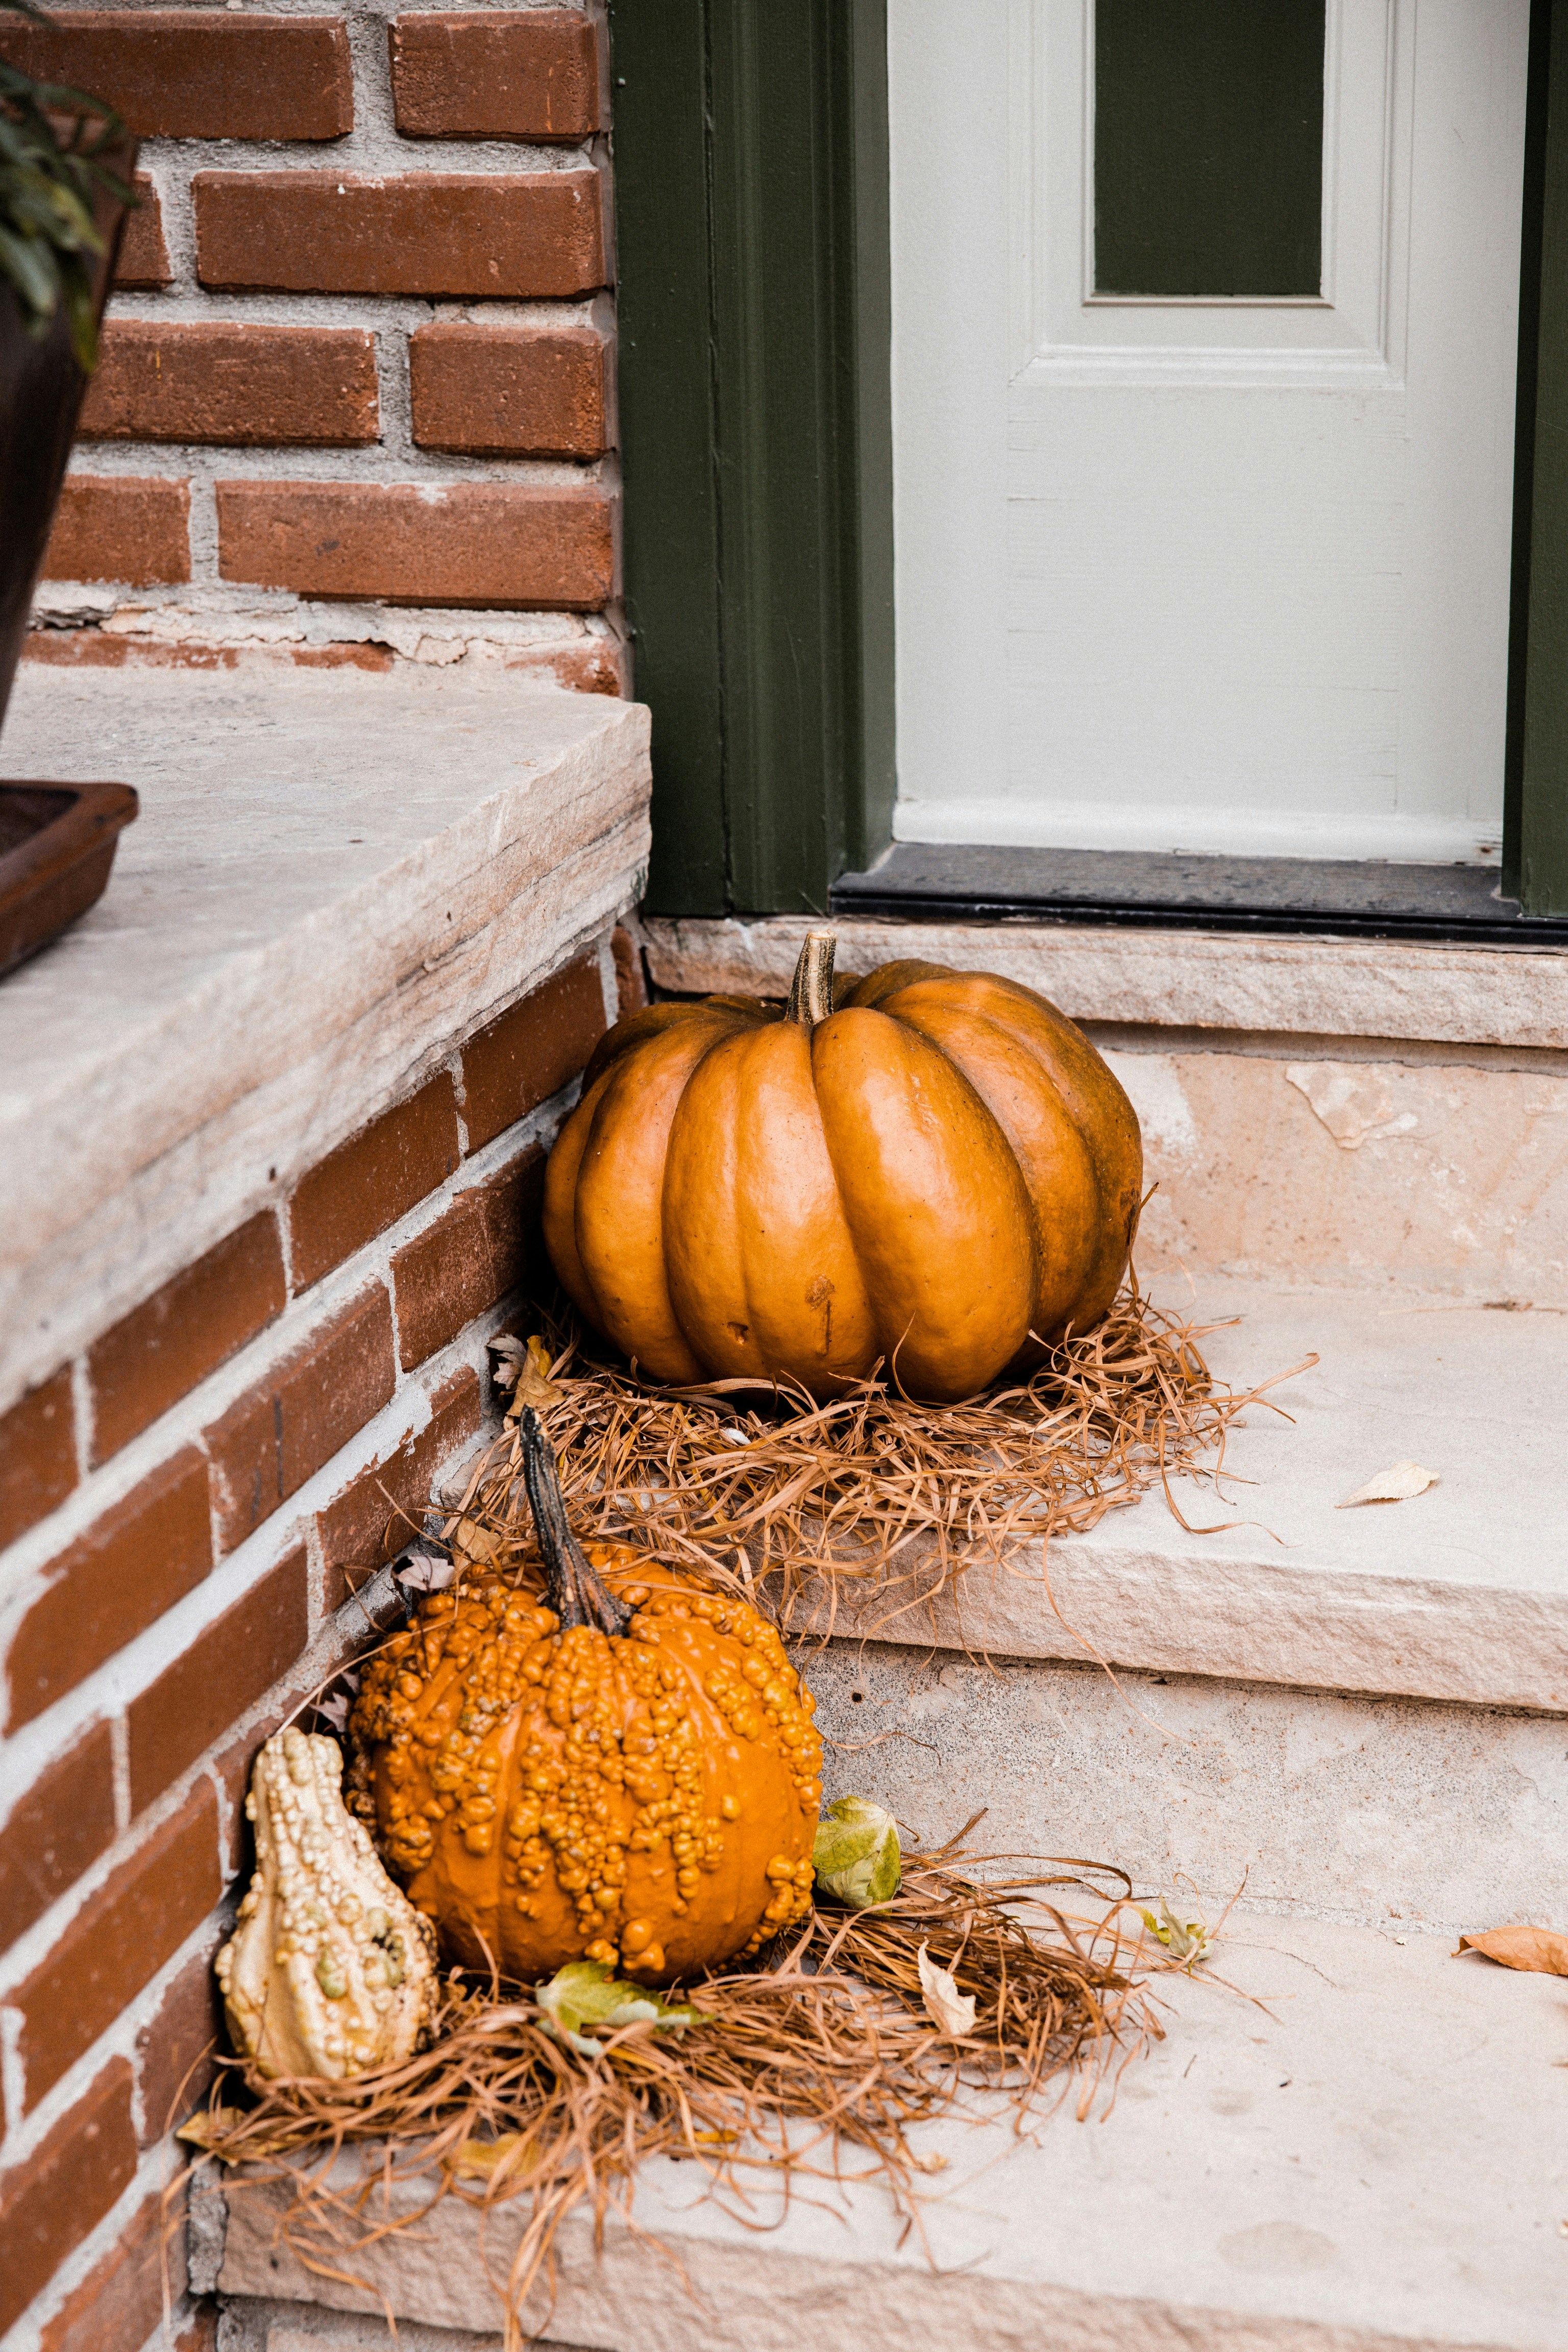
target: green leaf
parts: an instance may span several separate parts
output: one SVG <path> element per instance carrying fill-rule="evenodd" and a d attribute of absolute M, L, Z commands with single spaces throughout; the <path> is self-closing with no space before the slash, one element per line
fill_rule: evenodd
<path fill-rule="evenodd" d="M 43 334 L 63 299 L 77 362 L 89 374 L 97 362 L 98 333 L 90 275 L 79 257 L 102 254 L 106 243 L 95 219 L 94 196 L 103 191 L 126 206 L 138 203 L 132 188 L 100 158 L 116 148 L 125 133 L 121 117 L 106 100 L 71 87 L 37 81 L 12 64 L 0 58 L 0 281 L 12 287 L 30 334 Z M 51 21 L 28 0 L 0 0 L 0 6 L 45 23 Z"/>
<path fill-rule="evenodd" d="M 1209 1957 L 1215 1948 L 1215 1936 L 1200 1914 L 1185 1918 L 1173 1913 L 1166 1898 L 1161 1896 L 1159 1916 L 1147 1909 L 1140 1908 L 1139 1916 L 1151 1934 L 1171 1953 L 1173 1958 L 1185 1963 L 1189 1972 Z"/>
<path fill-rule="evenodd" d="M 813 1858 L 817 1885 L 851 1908 L 861 1909 L 891 1900 L 901 1882 L 901 1853 L 895 1818 L 869 1801 L 850 1794 L 833 1802 L 817 1830 Z"/>
<path fill-rule="evenodd" d="M 70 256 L 61 258 L 60 272 L 74 357 L 80 371 L 89 377 L 95 372 L 99 354 L 99 329 L 96 302 L 90 277 L 78 257 Z"/>
<path fill-rule="evenodd" d="M 585 2025 L 616 2028 L 647 2021 L 658 2030 L 678 2030 L 703 2021 L 703 2012 L 688 2005 L 668 2005 L 653 1991 L 613 1978 L 605 1963 L 585 1960 L 564 1965 L 548 1983 L 536 1987 L 536 1998 L 545 2015 L 546 2029 L 582 2055 L 599 2055 L 601 2045 L 580 2031 Z"/>
<path fill-rule="evenodd" d="M 0 224 L 0 277 L 10 283 L 22 308 L 27 331 L 36 337 L 44 331 L 53 317 L 58 299 L 58 261 L 52 249 L 37 237 L 16 236 Z"/>

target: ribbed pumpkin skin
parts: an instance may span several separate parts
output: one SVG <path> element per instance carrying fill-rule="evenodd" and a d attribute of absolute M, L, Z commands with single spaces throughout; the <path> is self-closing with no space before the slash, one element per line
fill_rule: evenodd
<path fill-rule="evenodd" d="M 999 977 L 904 961 L 876 970 L 813 1029 L 747 999 L 652 1007 L 616 1024 L 588 1065 L 582 1100 L 560 1132 L 546 1171 L 544 1230 L 555 1272 L 583 1314 L 654 1381 L 682 1385 L 724 1376 L 794 1377 L 818 1397 L 829 1397 L 889 1357 L 905 1391 L 938 1402 L 971 1396 L 1008 1368 L 1038 1360 L 1035 1343 L 1092 1328 L 1109 1307 L 1127 1261 L 1142 1189 L 1142 1140 L 1131 1104 L 1088 1038 L 1041 995 Z"/>
<path fill-rule="evenodd" d="M 752 1950 L 809 1911 L 822 1756 L 810 1696 L 787 1662 L 778 1633 L 752 1609 L 622 1547 L 595 1546 L 586 1558 L 633 1615 L 625 1639 L 583 1625 L 564 1631 L 530 1586 L 488 1574 L 422 1603 L 414 1628 L 386 1643 L 369 1662 L 350 1721 L 352 1802 L 404 1881 L 412 1905 L 434 1921 L 444 1958 L 528 1983 L 584 1956 L 652 1983 L 680 1979 Z"/>

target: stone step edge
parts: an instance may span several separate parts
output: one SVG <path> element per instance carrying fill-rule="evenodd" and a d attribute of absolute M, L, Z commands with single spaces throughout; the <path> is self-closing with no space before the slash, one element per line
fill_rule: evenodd
<path fill-rule="evenodd" d="M 1416 1698 L 1568 1715 L 1568 1594 L 1229 1557 L 1184 1555 L 1098 1538 L 1093 1546 L 1052 1545 L 1047 1595 L 1038 1544 L 1024 1547 L 1006 1567 L 973 1560 L 946 1595 L 912 1603 L 905 1591 L 839 1590 L 835 1606 L 823 1585 L 806 1585 L 788 1618 L 789 1633 L 805 1646 L 826 1636 L 992 1657 L 1107 1664 L 1131 1670 L 1274 1684 L 1373 1697 Z"/>
<path fill-rule="evenodd" d="M 1017 2139 L 1005 2115 L 923 2126 L 951 2166 L 911 2238 L 880 2190 L 810 2183 L 778 2214 L 765 2181 L 709 2202 L 695 2166 L 655 2158 L 640 2175 L 631 2228 L 611 2206 L 597 2246 L 591 2209 L 579 2206 L 556 2236 L 556 2299 L 531 2301 L 522 2319 L 552 2342 L 612 2352 L 797 2352 L 803 2336 L 827 2352 L 973 2352 L 1047 2345 L 1062 2352 L 1555 2352 L 1563 2162 L 1563 2023 L 1553 1979 L 1452 1959 L 1450 1939 L 1294 1921 L 1233 1921 L 1216 1985 L 1175 1974 L 1155 1982 L 1166 2035 L 1078 2121 L 1066 2105 Z M 300 2339 L 321 2340 L 322 2306 L 495 2337 L 498 2295 L 528 2213 L 525 2199 L 486 2215 L 464 2198 L 431 2199 L 417 2175 L 392 2184 L 390 2214 L 415 2219 L 358 2252 L 308 2264 L 282 2225 L 289 2189 L 268 2168 L 220 2189 L 208 2166 L 194 2209 L 193 2286 L 305 2305 Z M 360 2184 L 384 2176 L 375 2147 L 340 2156 L 330 2184 L 377 2227 Z"/>
<path fill-rule="evenodd" d="M 589 2225 L 573 2221 L 563 2232 L 555 2304 L 531 2300 L 523 2316 L 528 2341 L 549 2352 L 790 2352 L 834 2314 L 854 2313 L 853 2352 L 1446 2352 L 1428 2338 L 1391 2337 L 1386 2331 L 1120 2296 L 957 2273 L 868 2272 L 849 2256 L 838 2263 L 767 2249 L 765 2283 L 759 2291 L 759 2258 L 753 2251 L 709 2242 L 666 2244 L 610 2225 L 597 2258 L 587 2242 Z M 268 2352 L 331 2352 L 340 2341 L 325 2314 L 376 2315 L 384 2329 L 386 2305 L 377 2294 L 350 2301 L 354 2290 L 306 2271 L 286 2244 L 269 2242 L 267 2252 L 248 2245 L 237 2274 L 258 2283 L 237 2291 L 220 2274 L 221 2301 L 242 2345 L 265 2344 Z M 437 2287 L 437 2301 L 420 2298 L 416 2319 L 399 2296 L 399 2343 L 444 2352 L 500 2352 L 499 2321 L 483 2330 L 437 2315 L 451 2307 Z M 458 2232 L 443 2219 L 441 2266 L 483 2274 L 484 2244 L 467 2208 L 468 2225 Z M 243 2322 L 258 2307 L 267 2330 L 245 2333 Z M 300 2310 L 295 2329 L 287 2325 L 290 2303 Z M 1450 2352 L 1494 2352 L 1468 2343 Z M 267 2222 L 275 2229 L 281 2213 L 270 2207 Z"/>
<path fill-rule="evenodd" d="M 995 973 L 1038 990 L 1076 1020 L 1278 1035 L 1306 1034 L 1559 1049 L 1568 1045 L 1568 953 L 1419 942 L 1160 930 L 1067 923 L 868 917 L 840 913 L 832 917 L 841 971 L 861 973 L 904 955 Z M 786 994 L 801 941 L 820 917 L 786 915 L 752 919 L 642 917 L 640 928 L 650 975 L 659 988 L 679 994 Z"/>

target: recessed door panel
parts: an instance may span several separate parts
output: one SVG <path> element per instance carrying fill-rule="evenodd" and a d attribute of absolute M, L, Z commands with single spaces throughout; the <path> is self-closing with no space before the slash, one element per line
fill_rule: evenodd
<path fill-rule="evenodd" d="M 1326 0 L 1096 0 L 1093 33 L 1093 289 L 1097 294 L 1181 299 L 1321 296 Z"/>
<path fill-rule="evenodd" d="M 1500 836 L 1527 0 L 889 0 L 901 838 L 1491 861 Z"/>

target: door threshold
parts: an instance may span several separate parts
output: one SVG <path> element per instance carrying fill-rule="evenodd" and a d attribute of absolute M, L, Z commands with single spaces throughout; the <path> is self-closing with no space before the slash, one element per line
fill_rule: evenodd
<path fill-rule="evenodd" d="M 1477 866 L 1020 847 L 1009 845 L 899 843 L 866 872 L 842 875 L 832 888 L 834 914 L 929 920 L 1022 920 L 1167 929 L 1397 939 L 1516 948 L 1568 949 L 1568 917 L 1530 917 L 1501 893 L 1497 870 Z"/>

